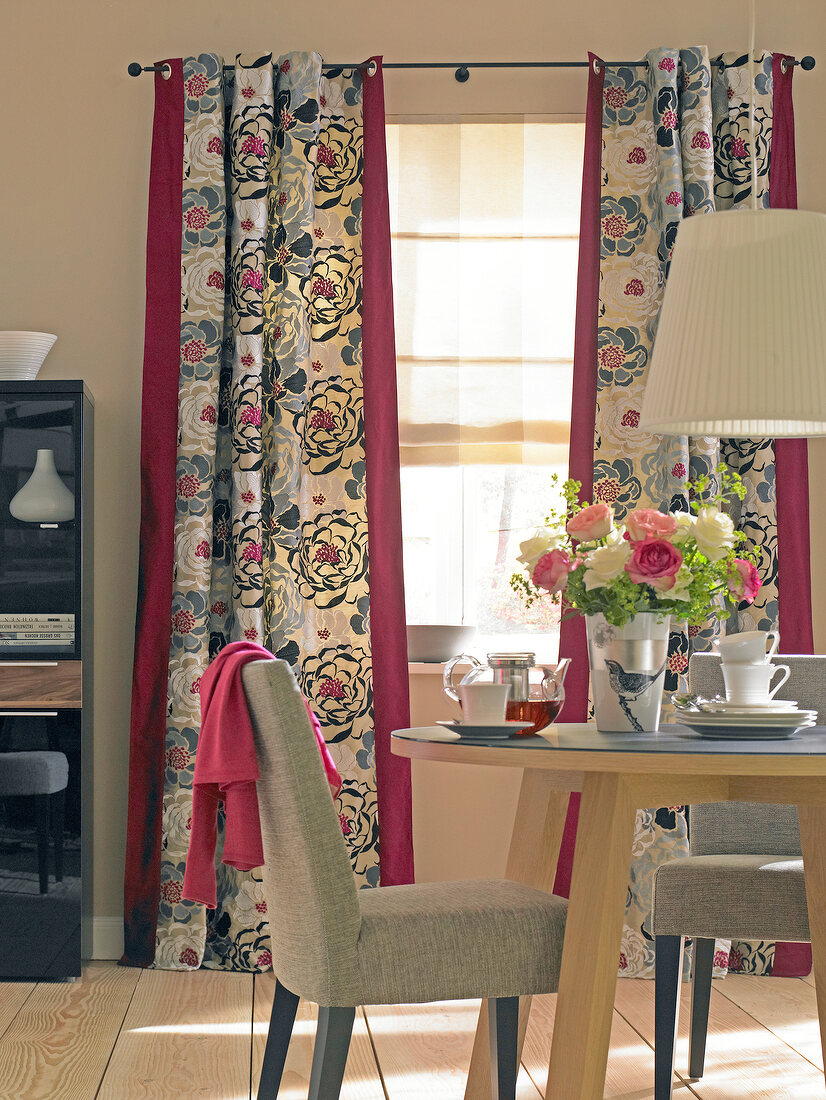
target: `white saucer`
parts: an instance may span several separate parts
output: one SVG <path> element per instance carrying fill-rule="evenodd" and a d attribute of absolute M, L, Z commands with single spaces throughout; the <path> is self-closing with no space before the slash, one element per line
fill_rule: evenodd
<path fill-rule="evenodd" d="M 815 725 L 818 713 L 810 710 L 787 710 L 771 712 L 727 712 L 711 713 L 703 711 L 680 711 L 675 717 L 679 720 L 691 725 L 724 726 L 740 727 L 751 726 L 755 728 L 780 726 L 787 727 L 793 723 L 799 725 Z"/>
<path fill-rule="evenodd" d="M 436 724 L 457 733 L 460 737 L 496 739 L 504 739 L 533 725 L 533 721 L 508 721 L 493 725 L 473 725 L 453 720 L 439 720 Z"/>
<path fill-rule="evenodd" d="M 758 741 L 787 739 L 810 727 L 815 723 L 799 723 L 794 721 L 783 724 L 763 725 L 750 724 L 746 725 L 697 723 L 692 719 L 685 719 L 681 724 L 694 731 L 701 737 L 714 740 L 723 740 Z"/>
<path fill-rule="evenodd" d="M 757 704 L 737 703 L 722 699 L 714 699 L 706 702 L 699 709 L 704 713 L 752 713 L 783 712 L 792 711 L 797 708 L 797 701 L 772 699 L 764 703 Z"/>

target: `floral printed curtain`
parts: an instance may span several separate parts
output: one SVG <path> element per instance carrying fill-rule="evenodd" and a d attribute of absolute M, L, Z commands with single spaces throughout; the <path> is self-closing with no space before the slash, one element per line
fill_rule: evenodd
<path fill-rule="evenodd" d="M 131 807 L 127 875 L 127 960 L 171 969 L 212 968 L 258 970 L 271 966 L 266 904 L 260 871 L 244 872 L 218 864 L 218 905 L 214 913 L 181 898 L 188 843 L 193 771 L 200 719 L 199 681 L 208 663 L 229 640 L 257 641 L 291 664 L 321 724 L 343 782 L 338 811 L 359 885 L 379 885 L 379 857 L 371 652 L 362 350 L 362 75 L 359 70 L 324 67 L 318 54 L 293 53 L 282 56 L 239 56 L 233 71 L 214 53 L 184 59 L 180 73 L 183 113 L 180 273 L 179 365 L 172 586 L 162 784 L 154 904 L 150 874 L 143 899 L 129 896 L 129 868 L 152 856 L 140 831 L 145 808 Z M 132 790 L 141 789 L 139 741 L 145 736 L 140 708 L 133 708 Z M 153 959 L 146 959 L 147 928 L 154 926 Z M 147 444 L 147 380 L 144 376 L 144 448 Z M 142 653 L 140 608 L 135 687 Z"/>
<path fill-rule="evenodd" d="M 756 60 L 754 135 L 749 126 L 749 58 L 729 53 L 710 60 L 704 47 L 679 50 L 654 49 L 647 56 L 647 67 L 609 67 L 604 70 L 601 125 L 602 145 L 596 414 L 592 499 L 608 501 L 621 516 L 638 507 L 687 510 L 686 479 L 711 471 L 721 458 L 740 473 L 748 489 L 737 522 L 761 551 L 760 573 L 764 584 L 754 605 L 743 608 L 733 629 L 776 628 L 778 615 L 774 454 L 772 440 L 738 441 L 651 436 L 639 427 L 640 409 L 670 258 L 681 218 L 751 205 L 751 141 L 756 142 L 758 202 L 767 207 L 772 123 L 772 55 L 764 54 Z M 667 807 L 638 813 L 620 968 L 625 976 L 652 976 L 654 959 L 650 922 L 653 875 L 660 862 L 688 853 L 686 810 L 682 807 Z M 710 648 L 715 627 L 698 632 L 673 631 L 670 641 L 666 680 L 667 695 L 683 684 L 691 651 Z M 735 945 L 730 953 L 735 968 L 763 974 L 770 967 L 773 944 Z M 721 944 L 716 962 L 722 967 L 728 962 L 727 944 Z"/>

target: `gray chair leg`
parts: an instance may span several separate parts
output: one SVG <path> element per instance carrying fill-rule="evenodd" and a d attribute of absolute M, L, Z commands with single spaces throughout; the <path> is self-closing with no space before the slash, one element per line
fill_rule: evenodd
<path fill-rule="evenodd" d="M 489 1039 L 491 1076 L 491 1092 L 492 1100 L 515 1100 L 518 1069 L 517 1048 L 519 997 L 488 998 Z"/>
<path fill-rule="evenodd" d="M 673 1073 L 680 998 L 680 989 L 684 944 L 683 936 L 655 936 L 655 1083 L 654 1100 L 671 1100 Z"/>
<path fill-rule="evenodd" d="M 308 1100 L 338 1100 L 343 1079 L 355 1015 L 355 1007 L 320 1007 L 318 1011 L 318 1023 L 313 1055 Z"/>
<path fill-rule="evenodd" d="M 50 797 L 47 793 L 34 795 L 36 808 L 38 865 L 39 875 L 39 888 L 40 894 L 48 894 L 48 865 L 50 822 Z"/>
<path fill-rule="evenodd" d="M 299 1000 L 298 996 L 286 989 L 277 980 L 265 1051 L 257 1093 L 257 1100 L 273 1100 L 277 1097 Z"/>
<path fill-rule="evenodd" d="M 694 939 L 694 945 L 691 994 L 690 1035 L 689 1040 L 689 1076 L 693 1078 L 703 1077 L 713 967 L 715 939 Z"/>

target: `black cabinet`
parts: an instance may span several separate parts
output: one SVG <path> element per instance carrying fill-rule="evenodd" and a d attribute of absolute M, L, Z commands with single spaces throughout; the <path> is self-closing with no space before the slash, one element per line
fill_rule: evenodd
<path fill-rule="evenodd" d="M 93 402 L 81 381 L 0 382 L 0 938 L 0 978 L 65 978 L 79 975 L 83 948 L 90 949 L 91 915 L 92 617 L 92 508 Z"/>

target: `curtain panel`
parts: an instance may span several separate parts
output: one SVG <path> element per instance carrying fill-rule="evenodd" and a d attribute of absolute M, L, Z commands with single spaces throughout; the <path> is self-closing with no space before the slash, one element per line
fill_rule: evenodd
<path fill-rule="evenodd" d="M 260 873 L 218 866 L 218 907 L 213 913 L 181 898 L 200 716 L 199 682 L 209 662 L 229 640 L 255 640 L 291 665 L 317 716 L 344 783 L 337 808 L 360 886 L 412 881 L 409 770 L 389 753 L 389 729 L 409 724 L 398 498 L 398 438 L 380 61 L 365 95 L 360 70 L 323 67 L 319 54 L 292 53 L 242 57 L 225 73 L 222 58 L 212 53 L 171 62 L 171 79 L 157 75 L 147 263 L 147 334 L 143 387 L 141 569 L 135 655 L 125 898 L 125 963 L 171 968 L 267 969 L 271 964 L 266 904 Z M 371 586 L 383 596 L 371 604 Z"/>
<path fill-rule="evenodd" d="M 787 486 L 806 460 L 799 447 L 776 451 L 773 440 L 723 440 L 649 435 L 640 429 L 639 421 L 646 376 L 671 256 L 681 218 L 752 205 L 751 150 L 755 146 L 758 204 L 768 206 L 772 150 L 778 148 L 784 164 L 779 205 L 793 205 L 788 182 L 793 176 L 793 138 L 790 85 L 792 69 L 782 74 L 779 59 L 763 53 L 755 61 L 753 133 L 750 125 L 748 57 L 729 53 L 710 60 L 705 47 L 650 51 L 646 67 L 608 67 L 591 55 L 583 189 L 572 414 L 570 475 L 583 482 L 583 496 L 612 503 L 619 517 L 638 507 L 687 510 L 686 480 L 712 471 L 720 458 L 740 473 L 748 491 L 736 517 L 739 525 L 760 550 L 761 593 L 753 606 L 740 608 L 727 629 L 777 629 L 779 614 L 778 545 L 784 546 L 784 562 L 808 564 L 808 543 L 802 546 L 789 521 L 779 530 L 778 518 L 793 511 L 777 499 L 776 469 L 783 453 Z M 684 806 L 638 812 L 619 974 L 644 977 L 654 974 L 650 919 L 653 876 L 659 863 L 688 853 L 688 823 Z M 567 720 L 585 720 L 588 711 L 587 660 L 583 621 L 579 618 L 563 622 L 561 653 L 575 657 Z M 671 632 L 665 690 L 670 694 L 683 682 L 691 652 L 710 648 L 715 628 Z M 786 587 L 790 608 L 780 623 L 802 618 L 801 628 L 787 630 L 780 643 L 789 651 L 811 648 L 808 568 L 792 582 L 803 590 L 798 598 Z M 772 971 L 774 944 L 720 944 L 716 965 L 756 973 Z M 567 892 L 579 799 L 572 799 L 555 889 Z M 784 104 L 775 119 L 775 96 Z"/>

